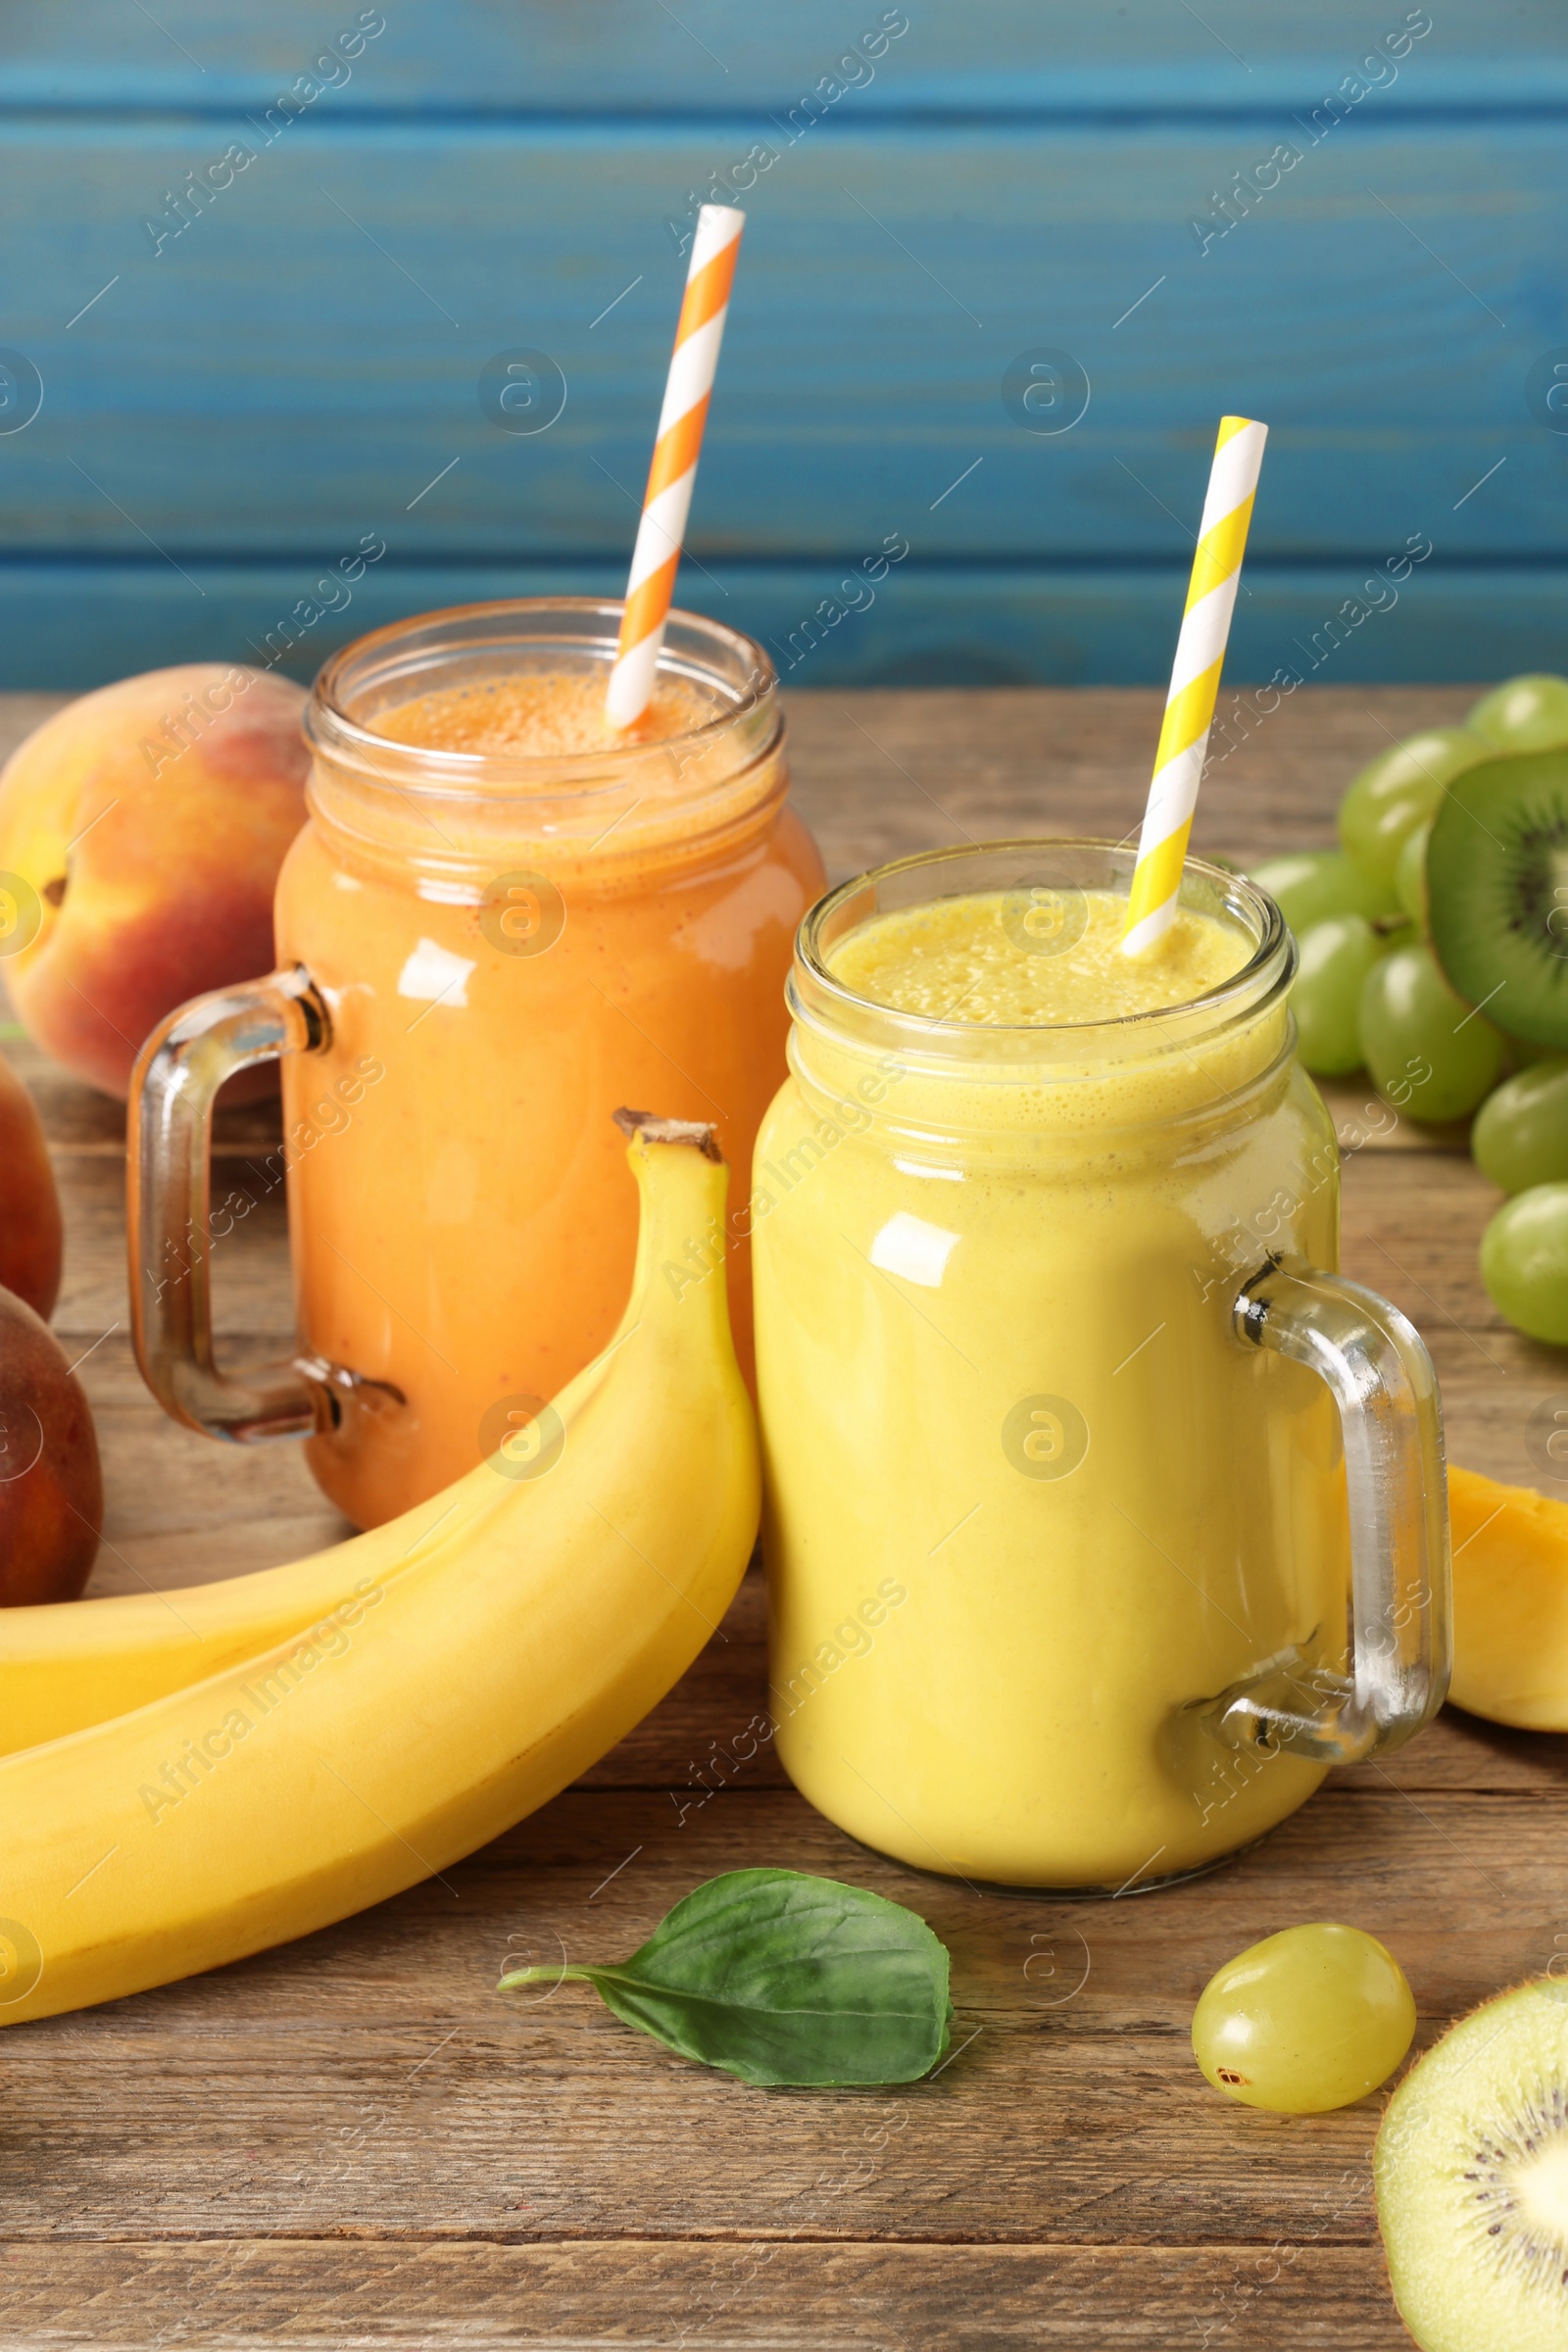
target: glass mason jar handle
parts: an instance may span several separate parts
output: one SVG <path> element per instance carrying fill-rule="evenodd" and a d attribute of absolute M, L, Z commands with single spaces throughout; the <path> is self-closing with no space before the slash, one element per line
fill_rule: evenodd
<path fill-rule="evenodd" d="M 1293 1752 L 1327 1764 L 1348 1764 L 1401 1745 L 1435 1714 L 1446 1696 L 1450 1669 L 1450 1579 L 1446 1479 L 1437 1380 L 1428 1352 L 1411 1323 L 1393 1305 L 1352 1282 L 1311 1268 L 1272 1262 L 1243 1288 L 1231 1310 L 1237 1338 L 1310 1367 L 1329 1385 L 1339 1408 L 1343 1433 L 1351 1544 L 1351 1650 L 1348 1675 L 1279 1659 L 1260 1676 L 1222 1694 L 1204 1711 L 1210 1729 L 1229 1745 Z"/>
<path fill-rule="evenodd" d="M 213 1102 L 222 1081 L 245 1068 L 294 1053 L 321 1051 L 331 1040 L 328 1010 L 303 966 L 195 998 L 167 1018 L 145 1042 L 132 1080 L 127 1216 L 133 1347 L 143 1378 L 171 1417 L 210 1436 L 239 1443 L 335 1430 L 352 1403 L 402 1403 L 400 1393 L 318 1359 L 300 1355 L 236 1377 L 220 1372 L 214 1361 L 211 1311 L 211 1132 Z"/>

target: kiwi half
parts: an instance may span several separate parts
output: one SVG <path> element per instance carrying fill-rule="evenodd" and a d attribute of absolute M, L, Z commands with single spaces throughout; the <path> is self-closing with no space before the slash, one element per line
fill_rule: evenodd
<path fill-rule="evenodd" d="M 1497 757 L 1471 768 L 1450 782 L 1433 824 L 1426 857 L 1433 948 L 1453 987 L 1506 1033 L 1559 1050 L 1568 1049 L 1568 748 Z"/>
<path fill-rule="evenodd" d="M 1373 2158 L 1377 2202 L 1393 2289 L 1401 2317 L 1422 2352 L 1561 2352 L 1568 2339 L 1568 1983 L 1544 1978 L 1505 1993 L 1461 2020 L 1407 2076 L 1387 2108 Z"/>

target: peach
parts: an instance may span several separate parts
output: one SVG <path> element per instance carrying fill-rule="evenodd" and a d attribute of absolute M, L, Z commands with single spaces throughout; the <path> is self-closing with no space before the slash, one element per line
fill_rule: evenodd
<path fill-rule="evenodd" d="M 279 676 L 234 665 L 201 664 L 146 673 L 89 693 L 46 720 L 20 746 L 0 775 L 0 956 L 20 1019 L 36 1043 L 74 1072 L 108 1094 L 125 1097 L 137 1050 L 152 1027 L 190 996 L 266 972 L 272 966 L 272 893 L 281 858 L 302 822 L 309 757 L 300 729 L 304 690 Z"/>
<path fill-rule="evenodd" d="M 103 1491 L 94 1425 L 85 1396 L 57 1339 L 32 1309 L 8 1291 L 0 1291 L 0 1607 L 74 1599 L 86 1585 L 98 1548 L 103 1513 Z"/>
<path fill-rule="evenodd" d="M 41 1319 L 50 1317 L 58 1296 L 62 1261 L 62 1220 L 52 1168 L 39 1116 L 26 1088 L 8 1063 L 0 1056 L 0 1286 L 18 1295 Z"/>

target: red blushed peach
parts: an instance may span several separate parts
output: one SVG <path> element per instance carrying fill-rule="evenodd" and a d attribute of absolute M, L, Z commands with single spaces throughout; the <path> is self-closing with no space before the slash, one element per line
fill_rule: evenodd
<path fill-rule="evenodd" d="M 55 1336 L 32 1310 L 9 1292 L 0 1290 L 0 1607 L 68 1600 L 78 1596 L 88 1580 L 98 1547 L 103 1514 L 103 1492 L 95 1430 L 86 1398 Z"/>
<path fill-rule="evenodd" d="M 58 1298 L 62 1260 L 62 1221 L 52 1168 L 38 1113 L 25 1087 L 7 1062 L 0 1058 L 0 1286 L 21 1298 L 38 1316 L 47 1320 Z"/>
<path fill-rule="evenodd" d="M 237 666 L 192 665 L 148 673 L 87 694 L 46 721 L 16 751 L 0 777 L 0 956 L 19 1016 L 31 1037 L 64 1065 L 107 1093 L 124 1098 L 140 1043 L 166 1014 L 194 995 L 263 973 L 272 967 L 272 894 L 282 856 L 305 818 L 303 789 L 310 760 L 301 732 L 303 690 L 282 677 Z"/>

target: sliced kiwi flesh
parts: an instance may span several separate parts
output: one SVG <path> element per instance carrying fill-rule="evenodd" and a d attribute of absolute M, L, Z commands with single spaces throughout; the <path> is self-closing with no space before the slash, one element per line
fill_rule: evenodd
<path fill-rule="evenodd" d="M 1378 2210 L 1394 2293 L 1401 2317 L 1422 2352 L 1561 2352 L 1568 2339 L 1568 1983 L 1544 1978 L 1503 1994 L 1462 2019 L 1407 2075 L 1386 2110 L 1373 2159 Z"/>
<path fill-rule="evenodd" d="M 1426 853 L 1432 944 L 1452 986 L 1506 1033 L 1559 1050 L 1568 1050 L 1568 748 L 1492 758 L 1450 782 L 1433 823 Z"/>

